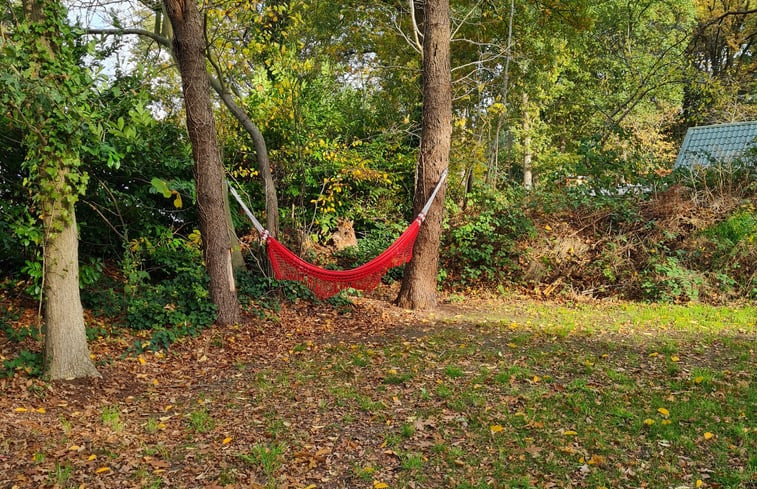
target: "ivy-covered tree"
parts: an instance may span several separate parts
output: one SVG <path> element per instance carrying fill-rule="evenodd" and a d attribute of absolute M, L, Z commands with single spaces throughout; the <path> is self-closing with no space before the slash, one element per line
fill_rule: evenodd
<path fill-rule="evenodd" d="M 23 168 L 27 176 L 25 182 L 33 191 L 34 207 L 42 222 L 44 232 L 43 247 L 43 290 L 45 334 L 44 369 L 50 380 L 100 376 L 90 358 L 79 291 L 78 235 L 74 204 L 87 185 L 87 175 L 80 171 L 79 151 L 87 146 L 87 135 L 95 123 L 89 101 L 91 80 L 86 71 L 77 64 L 82 51 L 76 46 L 74 33 L 66 21 L 66 11 L 59 2 L 47 0 L 24 0 L 21 10 L 13 9 L 9 12 L 13 20 L 10 35 L 0 37 L 0 101 L 9 108 L 12 123 L 21 129 L 26 153 Z"/>

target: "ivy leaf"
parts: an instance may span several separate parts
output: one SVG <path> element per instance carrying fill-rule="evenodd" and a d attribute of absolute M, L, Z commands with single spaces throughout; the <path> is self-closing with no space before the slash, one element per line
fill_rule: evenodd
<path fill-rule="evenodd" d="M 157 192 L 162 194 L 165 198 L 169 198 L 172 196 L 172 192 L 169 188 L 167 182 L 157 177 L 152 177 L 151 182 L 152 188 L 156 190 Z"/>

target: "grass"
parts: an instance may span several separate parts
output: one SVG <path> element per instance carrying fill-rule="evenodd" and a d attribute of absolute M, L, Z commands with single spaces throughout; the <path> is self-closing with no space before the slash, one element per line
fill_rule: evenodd
<path fill-rule="evenodd" d="M 227 368 L 207 377 L 189 368 L 185 371 L 197 375 L 195 389 L 176 388 L 167 397 L 162 382 L 119 410 L 114 402 L 90 410 L 89 424 L 77 410 L 39 412 L 31 405 L 16 401 L 4 416 L 17 421 L 49 416 L 60 439 L 30 445 L 23 458 L 51 486 L 97 485 L 103 477 L 127 477 L 134 487 L 194 487 L 199 480 L 210 486 L 372 488 L 448 487 L 452 488 L 633 487 L 747 488 L 757 485 L 757 357 L 754 307 L 673 306 L 615 303 L 584 305 L 547 304 L 529 301 L 486 308 L 486 315 L 400 326 L 381 336 L 341 336 L 310 342 L 305 338 L 292 337 L 292 351 L 285 360 L 233 353 L 228 340 Z M 0 439 L 0 447 L 8 453 L 20 446 L 12 438 Z M 97 474 L 99 466 L 113 466 L 113 473 Z M 170 478 L 191 472 L 180 484 Z M 125 460 L 138 460 L 131 470 Z"/>
<path fill-rule="evenodd" d="M 121 419 L 119 407 L 114 406 L 103 406 L 101 416 L 103 424 L 115 432 L 119 432 L 123 431 L 124 427 L 123 421 Z M 64 428 L 70 430 L 71 425 L 64 423 Z"/>
<path fill-rule="evenodd" d="M 357 487 L 369 487 L 372 481 L 392 481 L 390 487 L 437 486 L 464 488 L 490 487 L 492 479 L 507 487 L 563 486 L 568 479 L 586 487 L 691 486 L 739 488 L 755 482 L 757 444 L 753 424 L 756 401 L 753 307 L 737 309 L 633 304 L 584 307 L 530 305 L 514 312 L 505 320 L 481 319 L 464 327 L 452 323 L 407 342 L 404 338 L 360 346 L 359 353 L 346 346 L 330 348 L 327 355 L 301 358 L 302 363 L 287 367 L 303 375 L 302 395 L 317 396 L 324 405 L 338 407 L 340 420 L 349 419 L 349 430 L 372 434 L 359 459 L 354 457 L 350 471 Z M 259 445 L 239 457 L 271 477 L 280 467 L 280 445 Z M 295 399 L 289 407 L 296 410 L 298 396 L 289 382 L 266 382 L 266 392 L 274 397 Z M 290 446 L 303 442 L 292 432 L 276 432 L 275 439 Z"/>

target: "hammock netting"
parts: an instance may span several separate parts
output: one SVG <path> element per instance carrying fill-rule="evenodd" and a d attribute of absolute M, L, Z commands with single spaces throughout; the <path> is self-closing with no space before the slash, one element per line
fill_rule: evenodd
<path fill-rule="evenodd" d="M 402 234 L 382 253 L 370 261 L 356 268 L 348 270 L 329 270 L 310 264 L 297 256 L 269 234 L 246 206 L 232 185 L 228 185 L 229 189 L 268 246 L 266 250 L 277 280 L 290 280 L 303 282 L 318 298 L 323 299 L 330 297 L 342 290 L 350 288 L 366 291 L 374 289 L 380 282 L 383 276 L 389 269 L 409 262 L 413 254 L 413 247 L 420 228 L 436 196 L 447 176 L 447 170 L 445 169 L 423 208 L 416 218 Z"/>
<path fill-rule="evenodd" d="M 318 298 L 323 299 L 330 297 L 342 290 L 350 288 L 366 291 L 374 289 L 380 282 L 384 274 L 391 268 L 407 263 L 412 257 L 413 247 L 421 225 L 422 219 L 418 217 L 385 251 L 370 261 L 356 268 L 348 270 L 327 270 L 308 263 L 300 258 L 273 237 L 267 237 L 267 252 L 276 278 L 280 280 L 291 280 L 303 282 Z"/>

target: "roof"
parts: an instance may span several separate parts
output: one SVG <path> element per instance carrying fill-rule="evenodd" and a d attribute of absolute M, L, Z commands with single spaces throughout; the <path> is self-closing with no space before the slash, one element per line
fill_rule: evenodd
<path fill-rule="evenodd" d="M 674 168 L 681 167 L 708 166 L 715 162 L 720 163 L 731 162 L 744 155 L 750 147 L 757 147 L 757 121 L 748 121 L 746 122 L 732 123 L 693 127 L 689 128 L 682 143 Z"/>

